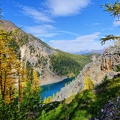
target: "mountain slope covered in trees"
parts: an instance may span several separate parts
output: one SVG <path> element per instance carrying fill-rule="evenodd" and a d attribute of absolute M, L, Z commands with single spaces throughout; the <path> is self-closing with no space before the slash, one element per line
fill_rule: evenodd
<path fill-rule="evenodd" d="M 54 72 L 55 72 L 59 75 L 67 75 L 68 77 L 77 76 L 82 69 L 87 63 L 92 62 L 92 56 L 95 56 L 93 55 L 95 54 L 87 55 L 82 56 L 84 55 L 82 55 L 72 54 L 58 50 L 56 50 L 57 52 L 57 54 L 51 55 L 50 58 L 50 62 L 51 64 L 50 69 Z M 100 55 L 95 55 L 97 57 Z"/>
<path fill-rule="evenodd" d="M 64 99 L 69 97 L 74 94 L 76 94 L 81 91 L 82 91 L 85 85 L 85 80 L 88 79 L 92 82 L 86 83 L 90 86 L 91 83 L 95 86 L 99 84 L 103 81 L 104 81 L 105 76 L 106 77 L 110 79 L 117 75 L 118 74 L 120 74 L 120 72 L 116 71 L 116 68 L 119 67 L 120 63 L 120 44 L 117 44 L 117 45 L 109 47 L 109 48 L 105 50 L 103 54 L 97 59 L 90 63 L 86 65 L 85 66 L 80 72 L 80 73 L 73 82 L 72 82 L 63 88 L 62 89 L 59 93 L 57 93 L 55 97 L 52 99 L 56 101 L 57 100 L 64 100 Z"/>

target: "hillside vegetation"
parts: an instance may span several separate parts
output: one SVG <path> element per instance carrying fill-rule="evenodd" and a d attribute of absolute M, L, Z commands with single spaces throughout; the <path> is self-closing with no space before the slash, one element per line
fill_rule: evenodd
<path fill-rule="evenodd" d="M 74 54 L 72 54 L 58 50 L 56 50 L 57 52 L 57 54 L 51 55 L 50 58 L 50 62 L 51 64 L 50 69 L 54 72 L 55 72 L 59 75 L 75 76 L 77 76 L 84 66 L 92 61 L 91 59 L 92 55 L 87 55 L 83 56 Z"/>
<path fill-rule="evenodd" d="M 120 77 L 117 77 L 117 78 L 106 80 L 100 85 L 98 86 L 93 90 L 88 89 L 83 91 L 75 96 L 73 98 L 72 102 L 69 103 L 68 100 L 71 98 L 67 98 L 69 99 L 59 103 L 55 102 L 50 105 L 48 104 L 44 106 L 44 111 L 43 109 L 42 113 L 37 120 L 57 120 L 55 119 L 62 120 L 86 120 L 90 119 L 92 120 L 95 118 L 99 118 L 102 116 L 101 111 L 101 110 L 108 101 L 111 100 L 116 102 L 116 98 L 120 95 Z M 116 117 L 116 120 L 120 116 L 120 112 L 118 106 L 116 106 L 116 112 L 114 116 Z M 67 101 L 68 104 L 66 104 L 66 101 Z"/>

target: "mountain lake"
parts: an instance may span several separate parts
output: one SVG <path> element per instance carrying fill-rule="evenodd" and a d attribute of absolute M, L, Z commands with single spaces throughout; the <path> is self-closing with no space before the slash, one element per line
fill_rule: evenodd
<path fill-rule="evenodd" d="M 66 84 L 71 82 L 74 78 L 74 77 L 65 79 L 62 81 L 55 83 L 41 86 L 42 90 L 41 95 L 42 95 L 42 99 L 46 98 L 53 95 L 54 94 L 55 94 L 61 90 L 61 87 L 62 89 L 65 85 Z"/>

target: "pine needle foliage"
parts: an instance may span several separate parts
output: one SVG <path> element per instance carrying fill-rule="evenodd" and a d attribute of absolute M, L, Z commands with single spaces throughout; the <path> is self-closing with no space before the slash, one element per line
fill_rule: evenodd
<path fill-rule="evenodd" d="M 117 16 L 117 21 L 116 22 L 120 21 L 120 2 L 117 0 L 115 0 L 117 1 L 113 3 L 109 3 L 102 5 L 101 6 L 106 9 L 104 11 L 108 12 L 108 14 L 109 12 L 111 16 L 116 18 Z M 108 35 L 103 38 L 101 38 L 101 43 L 102 45 L 105 44 L 106 41 L 111 40 L 116 40 L 120 41 L 120 36 Z"/>
<path fill-rule="evenodd" d="M 94 85 L 92 81 L 89 76 L 85 76 L 84 83 L 84 88 L 85 90 L 89 89 L 93 89 L 94 87 Z"/>

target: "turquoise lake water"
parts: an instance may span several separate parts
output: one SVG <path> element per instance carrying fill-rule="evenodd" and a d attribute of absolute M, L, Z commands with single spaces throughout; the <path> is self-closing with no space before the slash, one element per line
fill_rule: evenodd
<path fill-rule="evenodd" d="M 44 99 L 46 96 L 46 98 L 53 95 L 54 94 L 55 94 L 61 90 L 61 88 L 65 86 L 65 84 L 71 82 L 74 78 L 73 76 L 72 78 L 68 78 L 63 80 L 63 81 L 60 82 L 47 85 L 41 86 L 42 90 L 41 95 L 42 95 L 42 99 Z"/>

